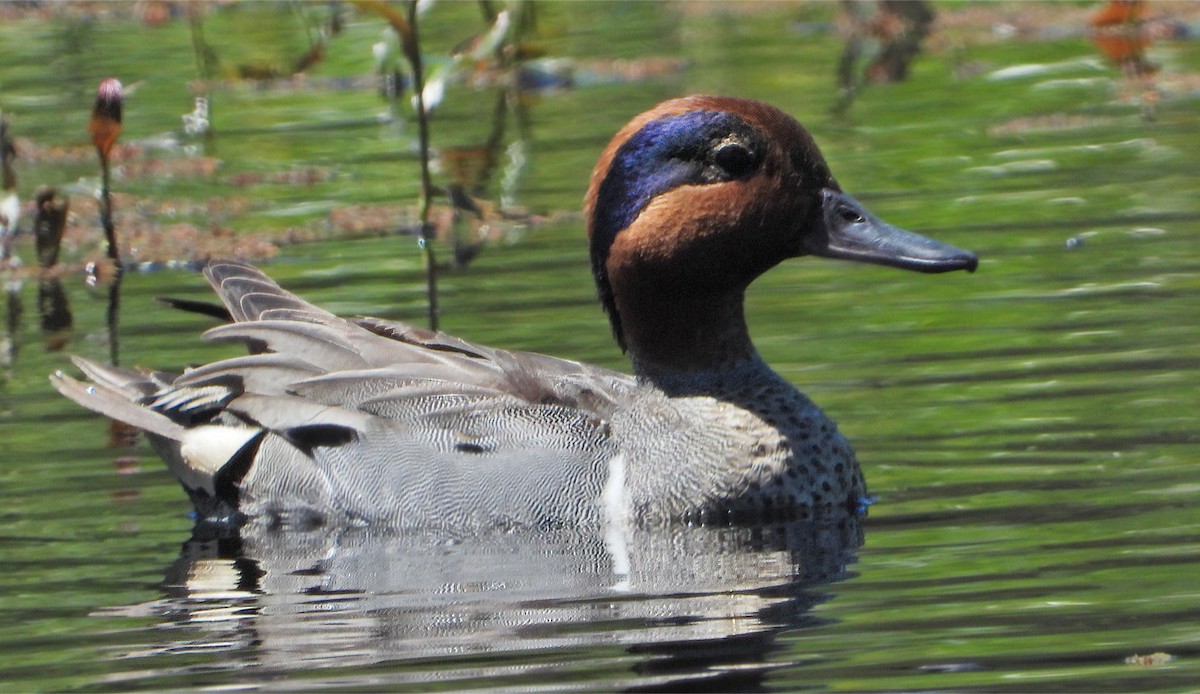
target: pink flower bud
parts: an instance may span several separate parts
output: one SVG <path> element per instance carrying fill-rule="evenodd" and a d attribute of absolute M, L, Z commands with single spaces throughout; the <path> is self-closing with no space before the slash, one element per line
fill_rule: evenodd
<path fill-rule="evenodd" d="M 106 78 L 100 82 L 88 129 L 94 145 L 102 158 L 107 159 L 121 131 L 122 109 L 122 86 L 119 80 L 112 78 Z"/>

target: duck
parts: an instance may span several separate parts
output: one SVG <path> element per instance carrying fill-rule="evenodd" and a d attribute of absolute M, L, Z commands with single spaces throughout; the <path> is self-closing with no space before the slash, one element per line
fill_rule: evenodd
<path fill-rule="evenodd" d="M 592 273 L 615 339 L 632 364 L 632 374 L 542 354 L 493 348 L 408 324 L 371 317 L 341 318 L 290 293 L 250 264 L 234 260 L 211 260 L 202 271 L 232 319 L 203 333 L 207 340 L 245 344 L 248 353 L 173 373 L 132 371 L 74 357 L 88 383 L 56 371 L 52 385 L 83 407 L 141 429 L 189 495 L 199 521 L 236 526 L 252 523 L 279 529 L 352 526 L 479 532 L 606 525 L 739 524 L 860 515 L 868 497 L 862 471 L 850 444 L 818 406 L 768 366 L 751 343 L 743 301 L 750 282 L 786 259 L 811 256 L 877 264 L 926 273 L 977 269 L 976 254 L 885 223 L 840 188 L 811 134 L 788 113 L 762 102 L 732 97 L 699 95 L 668 100 L 633 118 L 617 132 L 596 163 L 583 206 Z"/>

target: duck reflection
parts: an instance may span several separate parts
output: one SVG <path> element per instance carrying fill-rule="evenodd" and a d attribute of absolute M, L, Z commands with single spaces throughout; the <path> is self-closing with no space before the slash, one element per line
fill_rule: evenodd
<path fill-rule="evenodd" d="M 823 586 L 844 577 L 863 536 L 857 517 L 847 517 L 844 523 L 817 527 L 807 522 L 748 527 L 682 527 L 630 531 L 619 548 L 604 533 L 575 530 L 456 539 L 359 529 L 283 532 L 252 525 L 232 537 L 213 536 L 200 527 L 165 574 L 164 598 L 115 613 L 159 617 L 174 637 L 151 654 L 220 653 L 227 667 L 275 672 L 336 666 L 338 683 L 354 682 L 343 668 L 402 662 L 395 676 L 409 682 L 466 675 L 446 671 L 448 657 L 462 663 L 473 678 L 510 676 L 508 655 L 528 657 L 528 651 L 561 650 L 554 666 L 567 669 L 576 658 L 618 657 L 632 667 L 627 679 L 613 685 L 640 688 L 714 686 L 724 689 L 752 685 L 771 669 L 768 656 L 780 631 L 819 624 L 809 610 L 826 597 Z M 370 684 L 388 684 L 387 675 L 373 667 Z M 440 659 L 435 672 L 419 672 L 424 659 Z M 574 649 L 617 648 L 583 655 Z"/>

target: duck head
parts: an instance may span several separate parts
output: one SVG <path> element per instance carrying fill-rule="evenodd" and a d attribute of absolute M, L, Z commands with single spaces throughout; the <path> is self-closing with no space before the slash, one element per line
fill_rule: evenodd
<path fill-rule="evenodd" d="M 976 268 L 976 255 L 884 223 L 841 189 L 809 133 L 792 116 L 761 102 L 724 97 L 696 96 L 667 101 L 634 119 L 617 133 L 594 168 L 585 204 L 591 261 L 600 296 L 620 346 L 627 350 L 639 371 L 657 368 L 683 372 L 716 368 L 755 355 L 743 319 L 744 290 L 757 276 L 787 258 L 810 255 L 867 262 L 930 273 Z"/>

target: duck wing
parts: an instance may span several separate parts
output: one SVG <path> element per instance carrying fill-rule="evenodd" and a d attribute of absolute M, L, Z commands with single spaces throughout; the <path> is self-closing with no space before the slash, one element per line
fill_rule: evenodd
<path fill-rule="evenodd" d="M 442 333 L 379 318 L 342 319 L 289 293 L 255 267 L 239 261 L 214 261 L 203 271 L 236 322 L 207 331 L 206 339 L 245 342 L 254 351 L 268 351 L 306 359 L 327 374 L 340 373 L 334 380 L 345 388 L 352 372 L 358 372 L 362 388 L 373 389 L 397 370 L 425 382 L 434 389 L 463 387 L 493 389 L 532 403 L 565 405 L 601 411 L 624 403 L 636 382 L 632 375 L 536 353 L 499 350 Z M 316 383 L 308 386 L 309 397 L 315 397 Z"/>
<path fill-rule="evenodd" d="M 528 526 L 575 522 L 594 511 L 613 451 L 605 419 L 632 397 L 633 376 L 539 354 L 492 349 L 437 332 L 374 318 L 342 319 L 287 292 L 254 267 L 240 262 L 219 260 L 203 271 L 235 322 L 206 331 L 207 340 L 244 342 L 252 353 L 193 368 L 178 376 L 140 373 L 75 359 L 90 385 L 58 373 L 51 378 L 61 393 L 90 409 L 142 428 L 190 495 L 203 519 L 236 524 L 252 517 L 288 527 L 330 523 L 459 528 Z"/>

